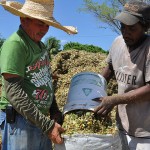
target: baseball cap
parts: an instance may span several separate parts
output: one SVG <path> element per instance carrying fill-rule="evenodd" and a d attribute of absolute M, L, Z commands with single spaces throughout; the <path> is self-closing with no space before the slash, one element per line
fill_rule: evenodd
<path fill-rule="evenodd" d="M 127 25 L 133 25 L 140 21 L 150 21 L 150 5 L 146 3 L 135 0 L 134 0 L 127 2 L 124 6 L 124 8 L 121 13 L 117 15 L 114 19 L 119 21 Z"/>

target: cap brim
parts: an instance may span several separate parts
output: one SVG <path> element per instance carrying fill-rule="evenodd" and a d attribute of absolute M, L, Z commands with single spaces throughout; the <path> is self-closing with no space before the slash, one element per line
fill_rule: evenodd
<path fill-rule="evenodd" d="M 140 21 L 138 18 L 131 14 L 126 12 L 122 12 L 113 19 L 117 20 L 126 25 L 133 25 Z"/>

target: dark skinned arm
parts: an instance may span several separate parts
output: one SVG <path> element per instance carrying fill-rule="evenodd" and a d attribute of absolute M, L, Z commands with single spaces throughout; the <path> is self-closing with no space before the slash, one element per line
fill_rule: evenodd
<path fill-rule="evenodd" d="M 114 106 L 121 104 L 128 104 L 142 102 L 146 101 L 150 101 L 150 83 L 148 83 L 144 86 L 129 92 L 119 95 L 112 96 L 108 96 L 98 99 L 102 102 L 101 103 L 97 108 L 95 108 L 94 112 L 98 114 L 99 115 L 106 115 L 111 111 Z"/>
<path fill-rule="evenodd" d="M 149 82 L 147 83 L 146 84 L 146 85 L 134 90 L 123 94 L 111 96 L 107 96 L 99 99 L 99 101 L 101 101 L 100 105 L 96 108 L 95 108 L 94 112 L 99 115 L 102 116 L 106 115 L 111 111 L 114 106 L 121 104 L 129 104 L 137 102 L 136 103 L 143 101 L 141 102 L 145 101 L 149 101 L 150 99 L 150 82 Z M 112 68 L 109 64 L 104 70 L 102 74 L 108 82 L 111 77 L 112 77 L 114 73 L 113 74 Z"/>
<path fill-rule="evenodd" d="M 107 65 L 103 70 L 101 74 L 106 80 L 108 83 L 110 79 L 114 76 L 114 72 L 112 64 L 107 64 Z"/>

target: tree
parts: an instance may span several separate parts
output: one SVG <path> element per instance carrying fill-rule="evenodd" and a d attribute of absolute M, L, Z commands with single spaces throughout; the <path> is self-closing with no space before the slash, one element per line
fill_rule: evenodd
<path fill-rule="evenodd" d="M 81 50 L 82 50 L 94 53 L 101 52 L 102 53 L 106 53 L 107 55 L 108 52 L 104 50 L 100 47 L 92 45 L 77 43 L 79 42 L 68 42 L 70 43 L 66 43 L 63 48 L 63 50 L 69 50 L 76 49 L 80 51 Z"/>
<path fill-rule="evenodd" d="M 111 30 L 119 34 L 120 32 L 120 23 L 118 21 L 114 20 L 114 17 L 118 14 L 116 13 L 120 12 L 123 7 L 123 5 L 129 0 L 105 0 L 97 2 L 94 2 L 94 0 L 82 0 L 84 1 L 83 8 L 81 8 L 78 10 L 85 12 L 93 14 L 102 24 L 103 22 L 103 26 L 100 27 L 107 28 L 111 28 Z M 141 1 L 149 3 L 150 1 L 150 0 L 138 0 Z"/>
<path fill-rule="evenodd" d="M 0 37 L 0 49 L 3 44 L 5 40 L 5 39 L 1 37 L 1 34 Z"/>
<path fill-rule="evenodd" d="M 61 48 L 60 40 L 58 40 L 54 37 L 51 37 L 47 38 L 45 42 L 44 42 L 46 46 L 50 53 L 51 54 L 55 55 L 60 52 L 60 46 Z"/>
<path fill-rule="evenodd" d="M 1 34 L 0 37 L 0 49 L 3 44 L 5 40 L 5 39 L 1 37 Z M 1 83 L 1 69 L 0 71 L 0 85 Z"/>

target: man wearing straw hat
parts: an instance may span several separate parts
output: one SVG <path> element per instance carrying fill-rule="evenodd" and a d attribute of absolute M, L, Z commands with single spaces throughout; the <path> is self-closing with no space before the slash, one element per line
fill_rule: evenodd
<path fill-rule="evenodd" d="M 117 123 L 120 135 L 122 142 L 123 150 L 129 150 L 127 149 L 136 150 L 150 150 L 150 37 L 146 34 L 145 34 L 150 26 L 150 5 L 143 2 L 132 0 L 125 4 L 124 9 L 120 14 L 115 17 L 121 24 L 121 31 L 122 35 L 116 38 L 111 47 L 107 60 L 108 65 L 104 70 L 102 74 L 106 78 L 107 82 L 114 74 L 118 84 L 118 95 L 104 97 L 99 99 L 101 102 L 99 106 L 95 109 L 95 113 L 99 115 L 105 115 L 112 110 L 113 106 L 117 106 Z"/>
<path fill-rule="evenodd" d="M 70 34 L 76 34 L 77 30 L 71 26 L 63 26 L 53 18 L 53 10 L 54 4 L 53 0 L 26 0 L 23 5 L 17 2 L 13 1 L 7 1 L 3 0 L 0 3 L 6 10 L 15 15 L 20 17 L 21 24 L 17 32 L 16 32 L 9 37 L 2 46 L 0 58 L 1 63 L 2 85 L 2 95 L 0 103 L 0 125 L 2 133 L 2 150 L 48 150 L 52 149 L 51 141 L 60 145 L 63 141 L 61 134 L 64 130 L 61 125 L 57 123 L 61 118 L 61 113 L 58 108 L 54 97 L 49 59 L 49 54 L 45 46 L 41 41 L 44 35 L 48 32 L 49 26 L 52 26 L 62 30 Z M 49 119 L 49 111 L 51 117 Z"/>

